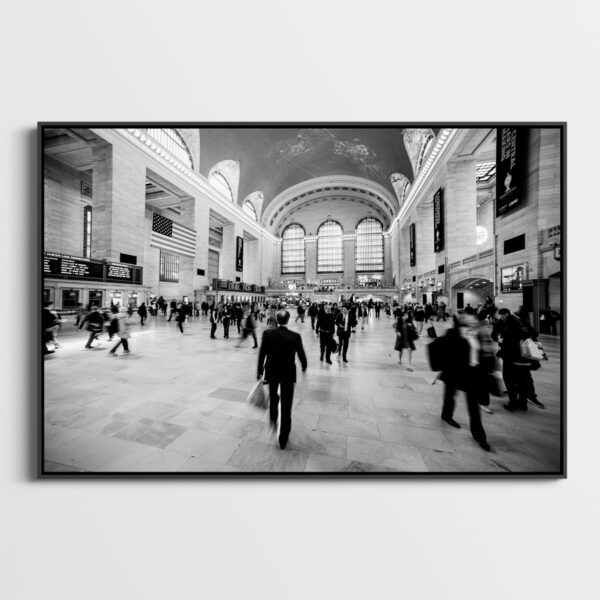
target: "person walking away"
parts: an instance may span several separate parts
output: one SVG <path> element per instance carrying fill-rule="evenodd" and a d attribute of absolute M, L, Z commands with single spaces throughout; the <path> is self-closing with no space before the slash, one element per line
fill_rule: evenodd
<path fill-rule="evenodd" d="M 425 311 L 421 305 L 417 305 L 414 314 L 414 319 L 416 323 L 416 329 L 418 334 L 421 335 L 423 330 L 423 327 L 425 319 Z"/>
<path fill-rule="evenodd" d="M 487 451 L 491 450 L 485 431 L 482 424 L 479 406 L 479 397 L 480 391 L 485 384 L 484 369 L 481 363 L 480 347 L 478 343 L 476 330 L 465 334 L 469 337 L 462 336 L 466 329 L 473 329 L 475 319 L 471 316 L 461 315 L 455 318 L 455 326 L 449 329 L 439 341 L 443 344 L 445 356 L 443 369 L 440 378 L 445 384 L 441 419 L 456 429 L 462 427 L 453 418 L 455 403 L 454 398 L 457 390 L 465 391 L 469 415 L 471 436 L 479 443 L 481 448 Z"/>
<path fill-rule="evenodd" d="M 181 334 L 185 333 L 184 332 L 183 326 L 186 320 L 187 314 L 187 308 L 185 304 L 180 304 L 176 309 L 176 315 L 175 319 Z"/>
<path fill-rule="evenodd" d="M 300 361 L 303 373 L 307 368 L 307 361 L 300 334 L 290 331 L 287 326 L 291 314 L 286 310 L 282 310 L 277 313 L 276 318 L 278 325 L 277 329 L 267 329 L 263 333 L 258 359 L 257 376 L 259 381 L 264 373 L 269 386 L 270 402 L 270 416 L 271 426 L 276 430 L 279 413 L 279 403 L 281 403 L 281 426 L 279 434 L 279 444 L 281 449 L 285 449 L 291 431 L 293 398 L 296 379 L 296 367 L 295 360 L 296 354 Z"/>
<path fill-rule="evenodd" d="M 86 326 L 86 330 L 90 333 L 88 340 L 85 345 L 85 349 L 91 349 L 93 341 L 98 339 L 99 334 L 102 332 L 104 324 L 104 319 L 98 307 L 94 306 L 81 322 L 79 328 L 81 330 L 85 324 Z"/>
<path fill-rule="evenodd" d="M 336 320 L 337 330 L 337 334 L 339 342 L 338 360 L 341 354 L 343 362 L 348 362 L 347 357 L 347 353 L 352 330 L 352 328 L 356 326 L 356 317 L 354 317 L 353 313 L 348 310 L 347 306 L 343 306 L 341 311 Z M 366 308 L 362 306 L 362 311 L 366 310 Z"/>
<path fill-rule="evenodd" d="M 311 320 L 311 329 L 314 330 L 315 328 L 315 324 L 316 318 L 318 314 L 318 307 L 316 302 L 313 302 L 309 308 L 308 313 L 309 316 Z"/>
<path fill-rule="evenodd" d="M 320 336 L 320 361 L 322 362 L 325 354 L 327 364 L 332 364 L 331 357 L 331 343 L 335 325 L 335 321 L 329 305 L 324 305 L 323 310 L 319 313 L 316 325 L 316 334 Z"/>
<path fill-rule="evenodd" d="M 140 318 L 140 322 L 141 326 L 144 326 L 144 322 L 147 318 L 148 314 L 147 308 L 144 302 L 143 301 L 137 311 Z"/>
<path fill-rule="evenodd" d="M 410 322 L 408 314 L 404 313 L 398 317 L 395 324 L 396 338 L 394 349 L 399 352 L 399 364 L 402 364 L 402 356 L 404 351 L 406 351 L 408 359 L 407 371 L 413 372 L 412 363 L 412 353 L 416 348 L 413 341 L 418 338 L 414 325 Z"/>
<path fill-rule="evenodd" d="M 301 318 L 301 323 L 304 323 L 304 319 L 305 309 L 302 302 L 299 302 L 297 308 L 297 315 L 295 321 L 296 324 L 299 318 L 300 320 Z"/>
<path fill-rule="evenodd" d="M 129 340 L 131 336 L 131 328 L 134 322 L 133 318 L 128 313 L 128 309 L 125 307 L 121 307 L 117 315 L 118 323 L 118 332 L 119 340 L 109 351 L 107 356 L 112 357 L 117 356 L 116 351 L 121 344 L 123 345 L 123 354 L 130 354 Z"/>

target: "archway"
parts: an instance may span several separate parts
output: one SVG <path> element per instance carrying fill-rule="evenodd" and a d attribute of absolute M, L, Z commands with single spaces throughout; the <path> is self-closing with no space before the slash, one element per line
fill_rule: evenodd
<path fill-rule="evenodd" d="M 455 311 L 471 308 L 476 309 L 478 304 L 484 304 L 487 295 L 493 298 L 494 286 L 492 281 L 486 278 L 466 278 L 454 284 L 451 289 L 451 305 Z"/>

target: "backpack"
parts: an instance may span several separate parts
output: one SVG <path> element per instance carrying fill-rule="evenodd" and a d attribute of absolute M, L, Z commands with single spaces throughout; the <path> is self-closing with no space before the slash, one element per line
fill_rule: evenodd
<path fill-rule="evenodd" d="M 431 370 L 436 371 L 443 371 L 445 367 L 447 356 L 446 345 L 444 337 L 437 337 L 432 342 L 427 345 L 428 356 Z"/>

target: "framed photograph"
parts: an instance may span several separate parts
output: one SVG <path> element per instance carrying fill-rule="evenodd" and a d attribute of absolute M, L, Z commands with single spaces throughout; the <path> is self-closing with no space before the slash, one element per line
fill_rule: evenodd
<path fill-rule="evenodd" d="M 522 264 L 501 268 L 501 291 L 504 293 L 517 292 L 521 292 L 523 287 L 523 283 L 526 278 L 525 274 L 526 272 L 526 264 Z"/>
<path fill-rule="evenodd" d="M 554 123 L 84 123 L 39 123 L 39 267 L 40 311 L 39 476 L 44 478 L 213 477 L 566 477 L 565 417 L 565 286 L 566 124 Z"/>

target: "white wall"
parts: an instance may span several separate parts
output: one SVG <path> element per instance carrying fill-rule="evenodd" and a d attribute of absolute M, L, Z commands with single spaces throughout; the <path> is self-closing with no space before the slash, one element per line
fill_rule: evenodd
<path fill-rule="evenodd" d="M 1 563 L 0 596 L 11 599 L 80 600 L 186 598 L 304 600 L 308 598 L 513 599 L 589 599 L 597 597 L 597 540 L 600 535 L 597 379 L 591 380 L 593 347 L 582 311 L 570 311 L 569 402 L 569 479 L 565 481 L 458 480 L 103 481 L 33 481 L 35 320 L 35 240 L 36 144 L 32 130 L 37 120 L 317 121 L 478 120 L 569 120 L 569 280 L 587 282 L 586 298 L 597 298 L 598 282 L 591 272 L 598 210 L 588 175 L 596 173 L 593 126 L 598 97 L 595 74 L 600 47 L 596 21 L 576 3 L 552 3 L 544 12 L 534 3 L 504 3 L 501 9 L 476 2 L 380 3 L 348 2 L 229 2 L 227 16 L 215 17 L 213 5 L 194 2 L 106 2 L 99 11 L 96 5 L 66 0 L 60 3 L 23 1 L 5 7 L 6 28 L 0 39 L 4 87 L 0 99 L 0 164 L 2 168 L 2 316 L 0 432 Z M 534 412 L 524 423 L 536 428 Z"/>

